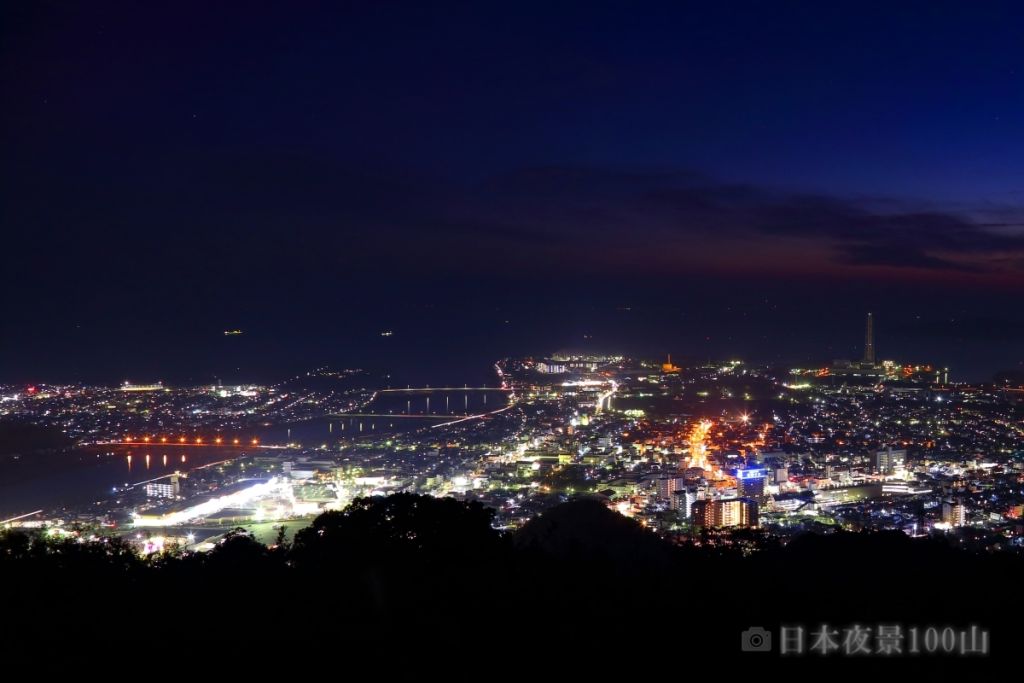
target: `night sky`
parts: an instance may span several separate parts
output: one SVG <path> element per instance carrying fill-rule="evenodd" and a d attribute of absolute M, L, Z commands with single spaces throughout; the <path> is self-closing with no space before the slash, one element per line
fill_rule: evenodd
<path fill-rule="evenodd" d="M 410 3 L 97 3 L 6 2 L 0 10 L 0 226 L 0 382 L 269 380 L 321 364 L 382 368 L 408 378 L 473 379 L 497 357 L 572 348 L 663 355 L 685 363 L 736 356 L 764 362 L 819 364 L 860 355 L 864 313 L 875 311 L 879 357 L 951 366 L 954 379 L 984 380 L 1000 369 L 1024 370 L 1024 6 L 1020 3 Z"/>

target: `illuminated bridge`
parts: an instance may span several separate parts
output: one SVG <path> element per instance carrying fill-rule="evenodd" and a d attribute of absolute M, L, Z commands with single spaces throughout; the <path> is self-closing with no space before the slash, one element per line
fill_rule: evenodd
<path fill-rule="evenodd" d="M 337 413 L 329 416 L 335 418 L 375 418 L 388 419 L 392 418 L 411 419 L 425 419 L 448 420 L 463 415 L 458 413 L 433 414 L 417 413 Z"/>
<path fill-rule="evenodd" d="M 389 388 L 378 390 L 377 393 L 407 394 L 441 392 L 477 391 L 484 392 L 505 392 L 510 393 L 514 390 L 510 388 L 498 387 L 433 387 L 428 386 L 424 387 Z"/>
<path fill-rule="evenodd" d="M 125 438 L 113 440 L 88 443 L 81 445 L 107 446 L 173 447 L 204 448 L 251 448 L 276 449 L 283 448 L 285 446 L 265 445 L 255 438 L 246 440 L 238 438 L 228 439 L 221 437 L 205 438 L 201 437 L 187 438 L 183 436 L 175 438 L 167 437 L 138 437 L 126 436 Z"/>

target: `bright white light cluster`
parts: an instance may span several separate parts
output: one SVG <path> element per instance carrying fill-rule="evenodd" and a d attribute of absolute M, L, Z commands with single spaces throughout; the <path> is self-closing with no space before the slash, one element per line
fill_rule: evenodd
<path fill-rule="evenodd" d="M 254 500 L 276 494 L 287 493 L 288 482 L 276 477 L 269 480 L 227 495 L 221 496 L 180 511 L 169 513 L 158 518 L 144 518 L 137 515 L 133 521 L 133 525 L 137 527 L 155 526 L 155 527 L 176 525 L 181 524 L 213 514 L 225 509 L 244 506 Z"/>

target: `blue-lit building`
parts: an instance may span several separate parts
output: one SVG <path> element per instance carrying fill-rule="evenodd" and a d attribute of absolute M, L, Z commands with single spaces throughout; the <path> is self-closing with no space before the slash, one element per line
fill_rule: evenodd
<path fill-rule="evenodd" d="M 766 471 L 762 468 L 745 468 L 736 471 L 737 493 L 739 497 L 750 498 L 756 500 L 761 500 L 764 496 L 764 490 Z"/>

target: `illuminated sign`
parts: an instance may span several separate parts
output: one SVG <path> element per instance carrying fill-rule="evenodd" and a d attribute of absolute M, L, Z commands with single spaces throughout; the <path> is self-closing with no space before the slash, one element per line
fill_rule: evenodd
<path fill-rule="evenodd" d="M 751 468 L 753 469 L 747 469 L 737 470 L 736 477 L 741 480 L 748 480 L 761 478 L 765 477 L 765 469 Z"/>

